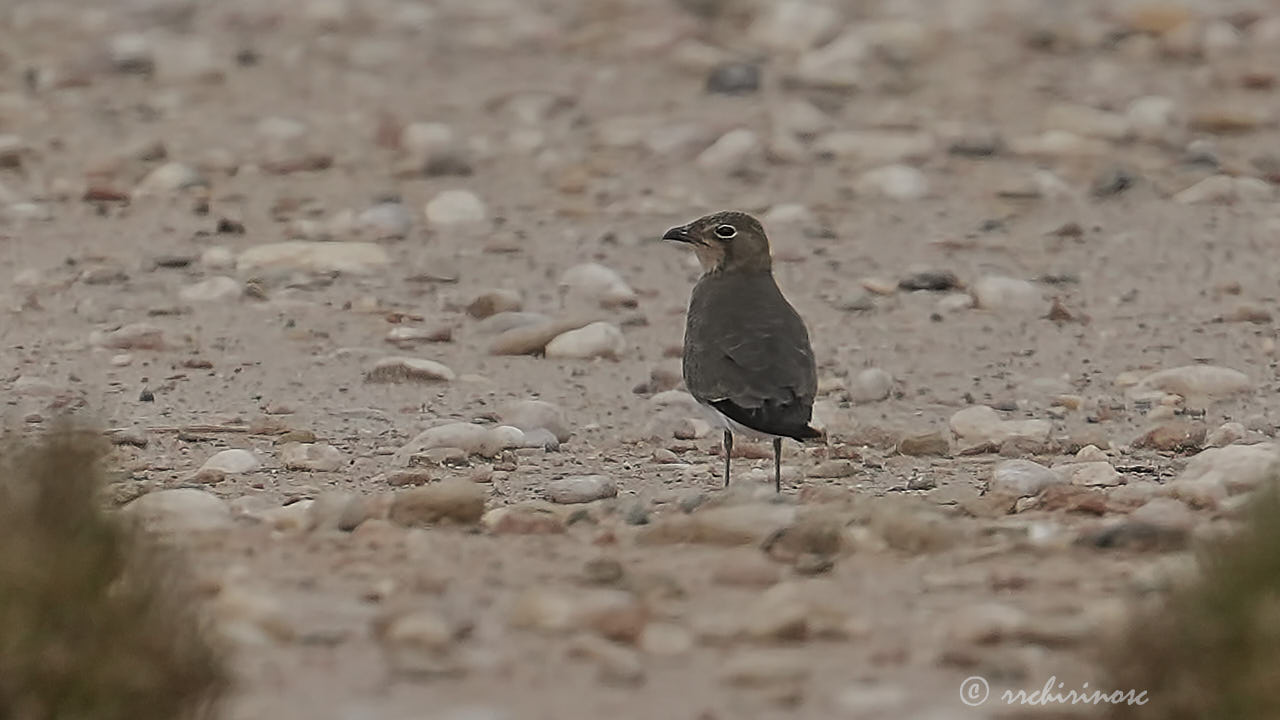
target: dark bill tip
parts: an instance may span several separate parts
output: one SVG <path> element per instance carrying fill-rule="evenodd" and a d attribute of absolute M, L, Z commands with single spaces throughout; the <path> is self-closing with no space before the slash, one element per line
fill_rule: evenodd
<path fill-rule="evenodd" d="M 694 243 L 687 226 L 677 226 L 666 231 L 662 238 L 664 240 L 668 240 L 686 243 Z"/>

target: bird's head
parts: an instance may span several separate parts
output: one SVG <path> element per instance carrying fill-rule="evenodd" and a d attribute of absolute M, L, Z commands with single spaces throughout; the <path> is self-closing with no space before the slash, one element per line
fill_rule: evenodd
<path fill-rule="evenodd" d="M 768 271 L 772 268 L 769 243 L 761 223 L 749 214 L 733 211 L 724 211 L 705 216 L 687 224 L 671 228 L 663 235 L 663 239 L 692 244 L 705 274 L 728 270 L 745 270 Z"/>

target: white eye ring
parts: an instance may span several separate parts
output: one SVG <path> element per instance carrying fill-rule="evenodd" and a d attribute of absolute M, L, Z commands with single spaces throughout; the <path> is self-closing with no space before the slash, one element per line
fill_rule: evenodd
<path fill-rule="evenodd" d="M 722 239 L 731 239 L 737 235 L 737 230 L 734 226 L 727 224 L 721 224 L 716 227 L 714 231 L 717 236 Z"/>

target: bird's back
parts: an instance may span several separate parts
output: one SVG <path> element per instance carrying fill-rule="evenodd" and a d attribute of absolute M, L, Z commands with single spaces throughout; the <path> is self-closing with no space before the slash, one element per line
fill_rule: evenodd
<path fill-rule="evenodd" d="M 692 291 L 684 343 L 683 366 L 686 385 L 693 396 L 741 424 L 763 432 L 803 439 L 817 435 L 808 425 L 816 392 L 816 365 L 804 321 L 782 295 L 770 272 L 711 273 L 703 276 Z"/>

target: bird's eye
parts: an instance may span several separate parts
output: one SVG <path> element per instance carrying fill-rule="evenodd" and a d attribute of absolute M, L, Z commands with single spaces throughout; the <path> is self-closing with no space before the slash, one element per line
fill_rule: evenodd
<path fill-rule="evenodd" d="M 737 230 L 734 226 L 727 224 L 721 224 L 716 227 L 714 231 L 717 236 L 722 239 L 731 239 L 736 236 Z"/>

